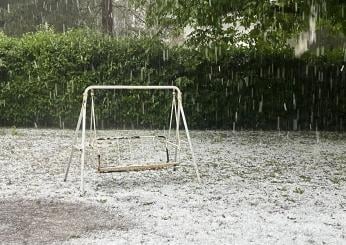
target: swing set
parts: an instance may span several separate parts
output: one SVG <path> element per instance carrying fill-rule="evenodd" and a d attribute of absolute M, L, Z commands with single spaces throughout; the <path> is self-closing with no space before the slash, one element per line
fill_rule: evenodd
<path fill-rule="evenodd" d="M 194 168 L 196 176 L 198 182 L 200 182 L 200 177 L 188 128 L 187 122 L 182 103 L 182 94 L 179 88 L 175 86 L 139 86 L 117 85 L 94 85 L 86 88 L 83 94 L 83 100 L 81 109 L 74 136 L 70 155 L 66 169 L 64 180 L 65 182 L 67 179 L 74 153 L 77 150 L 81 152 L 80 163 L 80 191 L 84 195 L 84 172 L 86 156 L 86 150 L 90 148 L 97 155 L 97 172 L 104 173 L 138 171 L 166 169 L 171 167 L 176 168 L 180 163 L 180 152 L 182 148 L 182 144 L 186 144 L 190 152 L 192 159 L 192 164 Z M 95 90 L 164 90 L 172 92 L 172 99 L 168 135 L 123 136 L 111 137 L 101 137 L 97 135 L 96 125 L 95 104 Z M 120 164 L 120 160 L 121 150 L 119 146 L 121 142 L 128 142 L 128 148 L 131 152 L 131 141 L 138 140 L 149 140 L 147 139 L 158 140 L 164 143 L 165 152 L 166 157 L 164 162 L 137 163 L 127 164 Z M 117 165 L 108 165 L 103 162 L 103 155 L 100 149 L 106 143 L 114 144 L 111 142 L 116 142 L 118 153 Z M 89 92 L 91 97 L 90 116 L 88 120 L 90 123 L 90 128 L 89 139 L 87 139 L 86 125 L 87 123 L 87 107 Z M 186 141 L 181 138 L 180 131 L 180 127 L 181 121 L 183 126 L 186 138 Z M 174 151 L 173 159 L 170 158 L 169 146 L 173 147 Z M 82 131 L 81 135 L 81 139 L 78 138 L 80 130 Z M 171 141 L 171 135 L 174 135 L 174 142 Z M 175 122 L 175 130 L 173 128 L 173 119 Z"/>

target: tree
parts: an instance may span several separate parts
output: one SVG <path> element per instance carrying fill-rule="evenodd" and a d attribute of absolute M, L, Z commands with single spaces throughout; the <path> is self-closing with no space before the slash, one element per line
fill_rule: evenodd
<path fill-rule="evenodd" d="M 113 1 L 111 0 L 102 0 L 102 26 L 103 32 L 110 34 L 114 33 L 113 32 L 114 25 L 113 18 Z"/>
<path fill-rule="evenodd" d="M 7 35 L 20 35 L 27 32 L 31 32 L 36 30 L 37 26 L 44 24 L 48 24 L 54 27 L 55 30 L 61 32 L 69 28 L 87 26 L 93 26 L 95 16 L 91 10 L 95 8 L 92 6 L 94 1 L 88 0 L 81 1 L 67 0 L 4 0 L 0 2 L 0 30 L 2 29 Z"/>
<path fill-rule="evenodd" d="M 211 43 L 226 44 L 246 43 L 248 45 L 258 47 L 270 44 L 272 48 L 276 48 L 285 47 L 289 38 L 308 28 L 309 25 L 308 20 L 313 5 L 316 9 L 317 19 L 319 26 L 326 26 L 343 31 L 346 35 L 346 25 L 344 13 L 345 3 L 341 0 L 331 0 L 327 2 L 323 0 L 260 0 L 256 1 L 252 0 L 167 0 L 132 0 L 139 6 L 143 5 L 147 6 L 146 11 L 147 24 L 162 32 L 168 29 L 173 29 L 181 33 L 189 29 L 188 39 L 191 44 L 199 46 L 208 45 Z"/>
<path fill-rule="evenodd" d="M 7 35 L 13 35 L 17 36 L 29 32 L 34 32 L 37 28 L 37 26 L 47 24 L 51 26 L 58 32 L 62 32 L 68 29 L 75 28 L 85 27 L 101 31 L 108 34 L 125 35 L 131 35 L 140 31 L 143 32 L 145 27 L 143 13 L 142 9 L 134 9 L 128 0 L 2 0 L 0 3 L 0 31 L 4 31 Z"/>

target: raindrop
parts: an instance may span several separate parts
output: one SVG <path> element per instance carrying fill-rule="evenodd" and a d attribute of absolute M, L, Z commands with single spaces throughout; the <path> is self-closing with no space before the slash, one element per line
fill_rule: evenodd
<path fill-rule="evenodd" d="M 313 124 L 314 120 L 314 113 L 315 112 L 311 111 L 310 119 L 310 123 Z M 310 125 L 310 129 L 313 129 L 311 127 Z"/>
<path fill-rule="evenodd" d="M 215 60 L 217 64 L 218 61 L 218 49 L 216 46 L 214 51 L 215 53 Z"/>
<path fill-rule="evenodd" d="M 285 67 L 283 67 L 282 70 L 282 78 L 285 78 Z"/>
<path fill-rule="evenodd" d="M 55 84 L 55 92 L 54 97 L 57 97 L 58 95 L 58 87 L 56 83 Z"/>
<path fill-rule="evenodd" d="M 245 82 L 247 88 L 249 84 L 249 77 L 246 77 L 244 78 Z"/>
<path fill-rule="evenodd" d="M 261 113 L 262 113 L 263 109 L 263 94 L 261 97 L 261 100 L 259 104 L 259 108 L 258 112 Z"/>
<path fill-rule="evenodd" d="M 316 124 L 316 131 L 315 129 L 316 137 L 316 143 L 319 144 L 320 142 L 320 134 L 318 130 L 318 126 Z"/>
<path fill-rule="evenodd" d="M 141 69 L 141 81 L 145 80 L 144 79 L 144 72 L 145 68 L 143 66 Z"/>
<path fill-rule="evenodd" d="M 337 94 L 336 99 L 336 106 L 338 106 L 339 102 L 339 98 Z"/>
<path fill-rule="evenodd" d="M 195 97 L 192 95 L 191 98 L 192 104 L 195 105 L 196 103 Z"/>
<path fill-rule="evenodd" d="M 295 131 L 299 128 L 297 126 L 299 125 L 297 125 L 298 123 L 297 119 L 293 119 L 293 130 Z"/>

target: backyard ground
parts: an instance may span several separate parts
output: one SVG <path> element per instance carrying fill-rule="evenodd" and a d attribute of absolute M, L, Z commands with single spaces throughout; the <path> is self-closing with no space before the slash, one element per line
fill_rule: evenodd
<path fill-rule="evenodd" d="M 183 164 L 175 170 L 168 170 L 124 173 L 98 174 L 88 160 L 85 174 L 86 192 L 82 198 L 79 194 L 79 166 L 78 153 L 73 159 L 69 179 L 63 183 L 64 170 L 68 159 L 73 132 L 69 130 L 0 129 L 0 244 L 30 244 L 45 243 L 88 244 L 280 244 L 346 244 L 346 134 L 305 132 L 263 132 L 193 131 L 191 134 L 202 179 L 202 185 L 197 184 L 193 169 L 188 161 L 190 155 L 182 154 Z M 145 147 L 159 155 L 156 145 L 146 142 Z M 99 134 L 108 135 L 119 133 L 115 131 L 103 131 Z M 130 130 L 129 134 L 139 133 Z"/>

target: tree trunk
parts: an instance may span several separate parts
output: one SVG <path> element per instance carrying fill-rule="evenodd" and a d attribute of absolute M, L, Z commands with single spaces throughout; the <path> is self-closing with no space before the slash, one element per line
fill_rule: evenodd
<path fill-rule="evenodd" d="M 113 18 L 113 5 L 112 0 L 102 0 L 102 24 L 103 32 L 105 33 L 112 34 L 113 32 L 113 25 L 114 27 Z"/>

